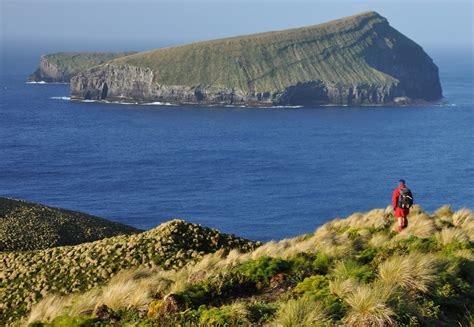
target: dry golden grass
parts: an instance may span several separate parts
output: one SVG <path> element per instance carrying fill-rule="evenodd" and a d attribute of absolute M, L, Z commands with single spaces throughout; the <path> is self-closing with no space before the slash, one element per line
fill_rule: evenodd
<path fill-rule="evenodd" d="M 353 292 L 358 287 L 358 283 L 351 278 L 347 279 L 335 278 L 337 279 L 330 280 L 329 285 L 330 292 L 340 298 L 346 298 L 347 295 Z"/>
<path fill-rule="evenodd" d="M 430 287 L 436 279 L 436 275 L 440 267 L 440 262 L 433 254 L 422 254 L 414 253 L 404 256 L 394 256 L 379 265 L 379 278 L 381 282 L 387 285 L 398 285 L 407 290 L 424 293 L 428 292 Z"/>
<path fill-rule="evenodd" d="M 412 235 L 421 238 L 426 238 L 432 236 L 437 230 L 436 225 L 435 227 L 434 219 L 430 217 L 424 213 L 413 215 L 408 216 L 408 227 L 404 229 L 400 234 L 393 238 L 394 241 L 398 241 L 402 239 L 411 237 Z M 393 226 L 393 230 L 397 226 L 397 222 Z"/>
<path fill-rule="evenodd" d="M 64 308 L 71 304 L 71 297 L 50 296 L 44 299 L 34 306 L 30 313 L 26 323 L 29 324 L 36 321 L 50 321 L 64 313 Z"/>
<path fill-rule="evenodd" d="M 474 214 L 471 210 L 464 208 L 457 211 L 452 215 L 453 225 L 456 226 L 460 226 L 464 223 L 469 221 L 473 221 L 474 219 Z"/>
<path fill-rule="evenodd" d="M 455 242 L 467 242 L 469 239 L 465 232 L 463 230 L 455 228 L 451 228 L 445 227 L 439 232 L 435 234 L 435 237 L 438 243 L 444 246 L 450 243 Z"/>
<path fill-rule="evenodd" d="M 453 212 L 450 205 L 445 205 L 439 208 L 434 212 L 434 216 L 439 218 L 444 217 L 451 217 L 453 214 Z"/>
<path fill-rule="evenodd" d="M 386 234 L 388 233 L 383 232 L 377 233 L 376 233 L 372 235 L 368 242 L 370 246 L 375 247 L 380 247 L 386 245 L 390 240 L 390 236 Z"/>
<path fill-rule="evenodd" d="M 272 324 L 273 326 L 290 327 L 309 326 L 317 323 L 321 323 L 327 319 L 327 316 L 320 304 L 310 299 L 309 297 L 304 296 L 296 299 L 292 299 L 285 303 L 283 303 L 278 311 L 276 318 Z"/>
<path fill-rule="evenodd" d="M 27 321 L 31 322 L 39 320 L 49 322 L 56 316 L 66 314 L 74 316 L 89 314 L 99 305 L 105 304 L 113 310 L 133 308 L 139 310 L 145 310 L 156 294 L 163 294 L 167 293 L 172 285 L 178 281 L 175 279 L 181 277 L 170 271 L 155 269 L 143 268 L 136 270 L 127 270 L 123 271 L 116 276 L 106 285 L 81 294 L 75 294 L 64 297 L 50 296 L 46 297 L 33 307 Z M 53 314 L 50 312 L 54 306 Z"/>
<path fill-rule="evenodd" d="M 372 230 L 383 220 L 384 210 L 380 209 L 365 214 L 355 214 L 345 219 L 337 219 L 318 228 L 313 235 L 307 235 L 285 240 L 269 242 L 250 252 L 242 253 L 237 250 L 232 250 L 228 253 L 222 250 L 205 255 L 199 261 L 190 263 L 181 268 L 171 271 L 154 268 L 134 270 L 126 270 L 116 276 L 105 286 L 91 290 L 85 293 L 63 298 L 47 298 L 33 308 L 28 321 L 51 320 L 55 315 L 64 314 L 78 315 L 82 312 L 93 310 L 98 304 L 106 304 L 113 309 L 128 308 L 146 308 L 154 294 L 179 293 L 192 283 L 228 270 L 243 262 L 265 256 L 287 258 L 297 253 L 323 252 L 336 260 L 331 269 L 329 288 L 331 293 L 346 301 L 351 310 L 343 322 L 350 326 L 382 326 L 394 324 L 394 316 L 389 304 L 391 298 L 403 291 L 427 293 L 436 280 L 438 271 L 442 268 L 448 270 L 441 259 L 432 254 L 423 254 L 415 253 L 393 256 L 380 263 L 378 267 L 378 277 L 373 283 L 361 285 L 349 277 L 351 274 L 343 261 L 345 254 L 356 251 L 353 238 L 354 232 L 359 240 L 373 247 L 398 246 L 398 242 L 412 235 L 420 237 L 430 237 L 435 235 L 439 245 L 448 244 L 454 240 L 464 241 L 472 237 L 467 231 L 473 228 L 472 212 L 464 208 L 452 215 L 458 226 L 437 228 L 433 221 L 438 217 L 428 215 L 415 209 L 413 215 L 409 217 L 409 227 L 399 235 L 394 236 L 385 230 Z M 325 319 L 326 315 L 315 302 L 305 298 L 291 301 L 282 305 L 273 324 L 280 326 L 298 326 L 316 319 Z M 453 251 L 453 256 L 474 260 L 474 255 L 471 249 Z M 353 228 L 352 223 L 357 224 L 358 228 Z"/>
<path fill-rule="evenodd" d="M 391 326 L 395 325 L 394 314 L 393 310 L 387 305 L 387 302 L 394 293 L 394 288 L 384 284 L 371 284 L 369 285 L 361 285 L 357 287 L 345 297 L 345 301 L 349 304 L 350 309 L 344 320 L 347 326 L 362 327 L 371 326 L 378 327 Z"/>

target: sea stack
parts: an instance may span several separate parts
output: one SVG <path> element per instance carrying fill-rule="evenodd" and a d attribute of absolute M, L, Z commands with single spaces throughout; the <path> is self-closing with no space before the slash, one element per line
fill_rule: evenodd
<path fill-rule="evenodd" d="M 216 104 L 262 106 L 287 105 L 392 105 L 414 103 L 425 103 L 441 99 L 442 93 L 437 67 L 421 47 L 389 25 L 388 20 L 375 12 L 371 11 L 313 26 L 201 42 L 137 53 L 112 60 L 106 63 L 78 73 L 71 78 L 71 98 L 78 100 L 96 100 L 146 102 L 168 102 L 184 104 Z"/>

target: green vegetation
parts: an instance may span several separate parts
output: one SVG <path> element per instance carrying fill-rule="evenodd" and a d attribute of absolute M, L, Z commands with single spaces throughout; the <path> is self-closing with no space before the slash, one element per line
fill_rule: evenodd
<path fill-rule="evenodd" d="M 123 52 L 115 53 L 93 52 L 61 52 L 42 56 L 40 66 L 29 78 L 30 81 L 40 81 L 44 80 L 48 82 L 69 82 L 69 78 L 76 73 L 110 61 L 118 58 L 136 53 L 137 52 Z"/>
<path fill-rule="evenodd" d="M 472 324 L 472 314 L 474 307 L 474 214 L 466 209 L 455 211 L 439 210 L 433 214 L 427 214 L 415 205 L 409 218 L 409 227 L 399 234 L 394 231 L 396 223 L 381 208 L 365 213 L 357 213 L 345 219 L 336 219 L 318 228 L 315 233 L 277 242 L 269 242 L 257 247 L 253 244 L 245 243 L 247 252 L 242 253 L 237 245 L 234 250 L 217 250 L 214 246 L 207 254 L 170 266 L 171 270 L 148 266 L 154 256 L 146 256 L 138 269 L 125 267 L 111 279 L 65 296 L 49 295 L 33 306 L 21 324 L 59 326 L 62 320 L 78 326 L 171 326 L 184 325 L 207 326 L 305 326 L 420 326 Z M 180 240 L 182 233 L 174 233 L 175 250 L 193 242 Z M 197 236 L 203 231 L 191 229 L 190 235 Z"/>
<path fill-rule="evenodd" d="M 397 80 L 373 68 L 364 61 L 363 53 L 372 42 L 371 30 L 374 26 L 387 23 L 384 18 L 373 12 L 368 12 L 328 23 L 278 32 L 271 32 L 202 42 L 143 52 L 114 60 L 111 64 L 136 66 L 153 69 L 157 84 L 173 85 L 210 86 L 236 88 L 245 91 L 265 92 L 282 90 L 299 82 L 314 80 L 315 75 L 321 80 L 352 84 L 366 83 L 371 84 L 389 84 Z M 411 42 L 406 38 L 405 42 Z"/>
<path fill-rule="evenodd" d="M 172 220 L 150 231 L 129 235 L 121 235 L 85 244 L 30 251 L 3 252 L 0 264 L 0 301 L 3 305 L 0 319 L 0 323 L 27 314 L 32 305 L 48 295 L 64 295 L 91 290 L 90 296 L 95 296 L 95 288 L 108 282 L 114 277 L 118 284 L 114 287 L 107 289 L 105 296 L 113 295 L 113 303 L 124 303 L 120 301 L 135 301 L 133 296 L 146 298 L 154 296 L 159 287 L 167 285 L 169 279 L 143 282 L 144 278 L 149 276 L 150 272 L 139 272 L 133 275 L 133 281 L 122 282 L 125 278 L 121 271 L 132 268 L 145 267 L 152 269 L 177 269 L 184 266 L 187 262 L 197 261 L 205 254 L 214 252 L 220 249 L 236 249 L 247 251 L 257 247 L 257 243 L 233 236 L 220 233 L 216 230 L 178 220 Z M 144 287 L 153 287 L 154 291 L 143 291 Z M 49 305 L 55 305 L 55 298 Z M 120 308 L 119 304 L 113 308 Z"/>
<path fill-rule="evenodd" d="M 129 226 L 78 212 L 55 208 L 29 202 L 5 198 L 0 198 L 0 251 L 17 251 L 41 249 L 67 245 L 73 245 L 97 240 L 118 235 L 138 233 L 139 230 Z"/>

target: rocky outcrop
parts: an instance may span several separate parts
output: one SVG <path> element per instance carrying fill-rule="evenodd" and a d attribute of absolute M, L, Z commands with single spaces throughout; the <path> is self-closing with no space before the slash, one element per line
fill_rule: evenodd
<path fill-rule="evenodd" d="M 100 53 L 86 52 L 82 53 L 70 52 L 65 52 L 61 53 L 55 53 L 41 56 L 39 66 L 35 72 L 29 76 L 28 81 L 33 82 L 60 83 L 69 83 L 72 76 L 78 72 L 95 66 L 103 64 L 111 60 L 135 53 L 136 52 L 108 53 Z"/>
<path fill-rule="evenodd" d="M 440 99 L 442 94 L 437 67 L 420 46 L 391 27 L 386 19 L 374 12 L 368 12 L 320 25 L 297 29 L 206 42 L 146 52 L 118 59 L 79 73 L 71 79 L 71 99 L 146 102 L 168 102 L 184 104 L 219 104 L 261 106 L 284 105 L 367 105 L 423 103 Z"/>
<path fill-rule="evenodd" d="M 69 83 L 70 79 L 70 75 L 66 72 L 62 70 L 54 63 L 49 61 L 45 56 L 41 56 L 39 66 L 35 72 L 29 76 L 28 81 L 33 82 L 61 83 Z"/>

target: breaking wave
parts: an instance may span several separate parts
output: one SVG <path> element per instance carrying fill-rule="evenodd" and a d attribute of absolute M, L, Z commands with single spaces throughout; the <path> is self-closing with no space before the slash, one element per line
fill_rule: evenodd
<path fill-rule="evenodd" d="M 49 99 L 59 100 L 63 100 L 68 101 L 70 100 L 70 97 L 68 96 L 54 96 Z"/>

